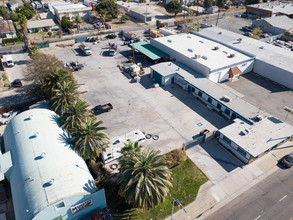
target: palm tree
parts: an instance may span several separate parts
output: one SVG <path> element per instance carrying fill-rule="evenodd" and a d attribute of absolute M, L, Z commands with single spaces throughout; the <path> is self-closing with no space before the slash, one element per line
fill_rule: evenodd
<path fill-rule="evenodd" d="M 74 82 L 74 79 L 71 73 L 68 71 L 62 68 L 57 68 L 54 72 L 49 75 L 46 79 L 43 87 L 45 91 L 49 98 L 52 98 L 55 94 L 55 92 L 63 82 L 70 82 L 70 81 Z"/>
<path fill-rule="evenodd" d="M 140 208 L 146 210 L 157 205 L 161 202 L 163 202 L 169 191 L 168 186 L 172 186 L 171 182 L 171 171 L 167 168 L 168 162 L 164 155 L 159 155 L 159 151 L 149 149 L 146 151 L 144 151 L 138 154 L 127 155 L 123 155 L 119 160 L 119 165 L 120 165 L 118 177 L 118 181 L 120 185 L 120 189 L 119 193 L 123 196 L 127 202 L 135 207 Z"/>
<path fill-rule="evenodd" d="M 26 49 L 29 48 L 30 44 L 28 37 L 27 24 L 27 20 L 25 16 L 21 14 L 19 14 L 19 18 L 18 22 L 22 30 L 23 36 L 23 40 L 25 44 Z"/>
<path fill-rule="evenodd" d="M 129 154 L 133 153 L 138 154 L 141 152 L 142 146 L 143 145 L 141 145 L 137 142 L 133 142 L 129 141 L 131 142 L 125 143 L 125 144 L 123 148 L 122 148 L 120 152 L 123 154 Z"/>
<path fill-rule="evenodd" d="M 81 123 L 79 127 L 75 127 L 72 132 L 71 131 L 72 137 L 70 143 L 73 145 L 72 149 L 77 152 L 80 156 L 86 160 L 87 159 L 91 159 L 99 156 L 101 153 L 104 145 L 106 145 L 109 143 L 109 139 L 107 135 L 102 131 L 108 129 L 105 127 L 99 126 L 104 122 L 100 121 L 96 122 L 96 119 L 93 117 L 89 117 L 87 118 L 86 118 L 85 122 Z"/>
<path fill-rule="evenodd" d="M 88 117 L 91 115 L 89 111 L 87 110 L 88 104 L 84 101 L 77 99 L 79 100 L 75 100 L 71 105 L 69 105 L 67 110 L 60 119 L 62 126 L 62 128 L 70 132 L 81 125 L 86 119 Z"/>
<path fill-rule="evenodd" d="M 52 110 L 53 110 L 60 116 L 61 116 L 66 112 L 68 107 L 73 104 L 74 101 L 78 99 L 79 99 L 79 95 L 80 93 L 77 89 L 78 87 L 75 82 L 72 81 L 66 82 L 65 81 L 58 84 L 58 87 L 55 91 L 54 89 L 55 94 L 52 98 L 51 100 L 52 104 Z"/>
<path fill-rule="evenodd" d="M 80 25 L 78 24 L 82 23 L 82 18 L 81 17 L 77 15 L 77 16 L 74 17 L 74 21 L 77 25 L 78 34 L 80 31 Z"/>

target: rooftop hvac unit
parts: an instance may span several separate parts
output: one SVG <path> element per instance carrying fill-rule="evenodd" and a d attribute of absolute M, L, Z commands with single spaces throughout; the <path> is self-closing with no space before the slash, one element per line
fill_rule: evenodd
<path fill-rule="evenodd" d="M 195 54 L 194 58 L 197 59 L 199 59 L 201 56 L 202 55 L 196 54 Z"/>
<path fill-rule="evenodd" d="M 242 131 L 241 130 L 240 135 L 244 136 L 248 134 L 249 134 L 249 130 L 247 129 L 246 129 Z"/>
<path fill-rule="evenodd" d="M 231 55 L 230 53 L 230 58 L 232 58 L 236 56 L 233 52 Z"/>
<path fill-rule="evenodd" d="M 223 96 L 222 100 L 226 102 L 230 102 L 231 100 L 231 98 L 227 96 Z"/>
<path fill-rule="evenodd" d="M 220 47 L 216 46 L 215 45 L 214 50 L 219 50 L 219 48 Z"/>
<path fill-rule="evenodd" d="M 264 46 L 260 46 L 259 49 L 264 49 Z"/>
<path fill-rule="evenodd" d="M 258 122 L 262 120 L 264 118 L 260 115 L 258 115 L 255 117 L 255 121 Z"/>
<path fill-rule="evenodd" d="M 167 39 L 169 40 L 167 41 L 171 43 L 173 41 L 171 39 Z"/>
<path fill-rule="evenodd" d="M 193 51 L 190 47 L 188 50 L 189 52 L 193 52 Z"/>
<path fill-rule="evenodd" d="M 238 42 L 241 43 L 242 42 L 242 38 L 237 39 Z"/>

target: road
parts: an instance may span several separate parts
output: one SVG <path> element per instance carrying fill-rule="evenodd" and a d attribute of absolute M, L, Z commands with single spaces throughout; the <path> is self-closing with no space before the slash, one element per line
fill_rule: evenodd
<path fill-rule="evenodd" d="M 273 220 L 277 219 L 282 220 L 289 220 L 293 219 L 293 174 L 293 168 L 286 170 L 279 170 L 275 172 L 270 176 L 246 192 L 230 202 L 219 210 L 204 220 L 246 220 Z"/>

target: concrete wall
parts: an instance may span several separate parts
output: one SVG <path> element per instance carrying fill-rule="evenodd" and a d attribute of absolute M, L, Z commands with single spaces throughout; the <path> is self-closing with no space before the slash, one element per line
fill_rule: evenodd
<path fill-rule="evenodd" d="M 153 20 L 154 20 L 154 16 L 145 16 L 145 13 L 139 13 L 133 10 L 129 10 L 131 11 L 127 12 L 128 15 L 132 17 L 141 22 L 149 22 Z"/>
<path fill-rule="evenodd" d="M 290 72 L 288 71 L 275 66 L 270 63 L 256 59 L 254 65 L 253 71 L 258 74 L 263 76 L 269 79 L 287 87 L 291 89 L 293 89 L 293 70 Z"/>
<path fill-rule="evenodd" d="M 66 12 L 62 13 L 64 12 L 58 13 L 58 11 L 57 10 L 53 10 L 55 11 L 55 14 L 58 20 L 59 18 L 60 22 L 63 16 L 69 16 L 70 19 L 74 19 L 74 17 L 78 15 L 79 16 L 84 20 L 86 21 L 89 20 L 90 16 L 90 13 L 92 12 L 88 11 L 81 11 L 71 12 L 67 13 L 69 12 L 64 13 Z"/>
<path fill-rule="evenodd" d="M 246 7 L 246 12 L 250 12 L 249 13 L 258 15 L 262 17 L 271 17 L 272 15 L 272 11 L 263 9 L 262 8 L 258 8 L 252 7 L 248 5 Z"/>

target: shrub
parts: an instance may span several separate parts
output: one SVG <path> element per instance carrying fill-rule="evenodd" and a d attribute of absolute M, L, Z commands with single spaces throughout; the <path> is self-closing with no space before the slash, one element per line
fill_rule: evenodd
<path fill-rule="evenodd" d="M 225 5 L 224 9 L 226 10 L 230 9 L 230 6 L 229 5 Z"/>
<path fill-rule="evenodd" d="M 177 25 L 182 24 L 185 22 L 182 20 L 175 20 L 174 22 L 175 26 L 179 26 Z"/>
<path fill-rule="evenodd" d="M 7 75 L 4 73 L 2 73 L 2 80 L 5 81 L 8 79 Z"/>
<path fill-rule="evenodd" d="M 47 31 L 49 32 L 47 33 L 50 38 L 52 36 L 52 32 L 51 31 Z"/>
<path fill-rule="evenodd" d="M 169 162 L 169 167 L 170 169 L 173 168 L 177 166 L 183 162 L 187 160 L 187 156 L 185 151 L 180 149 L 175 149 L 170 152 L 166 154 L 165 153 L 166 158 Z"/>
<path fill-rule="evenodd" d="M 19 40 L 16 36 L 16 38 L 6 38 L 2 40 L 2 43 L 6 44 L 9 43 L 17 42 Z"/>

